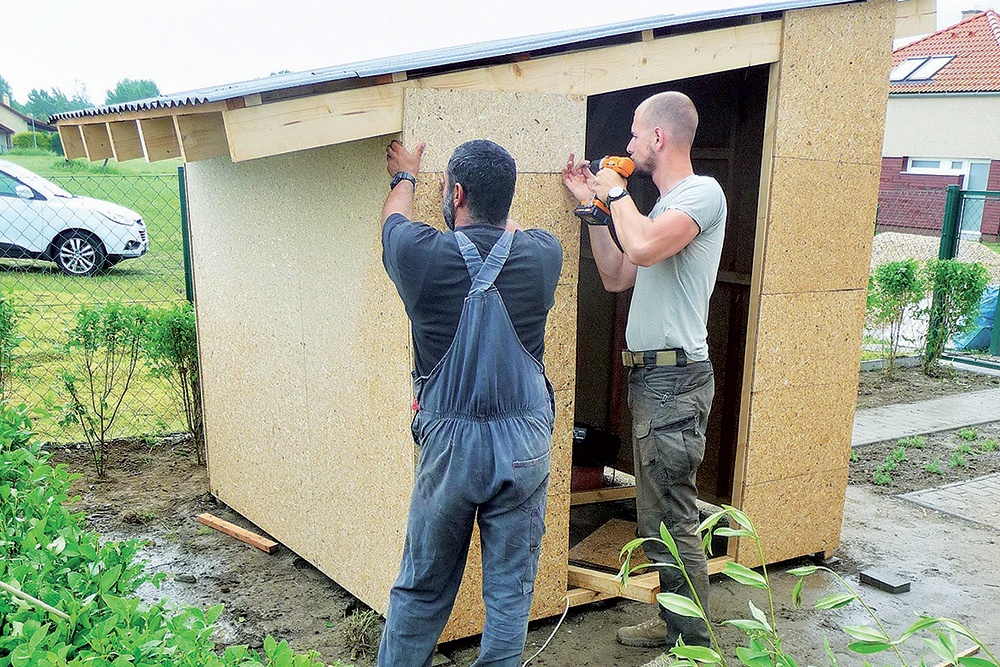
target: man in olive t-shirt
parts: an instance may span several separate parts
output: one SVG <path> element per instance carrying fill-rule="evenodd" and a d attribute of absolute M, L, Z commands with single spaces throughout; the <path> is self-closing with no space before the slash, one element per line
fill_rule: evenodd
<path fill-rule="evenodd" d="M 622 360 L 629 369 L 629 404 L 633 417 L 633 450 L 636 476 L 638 529 L 640 537 L 658 537 L 661 522 L 670 530 L 693 585 L 693 591 L 676 568 L 659 568 L 661 591 L 696 597 L 708 614 L 709 589 L 706 558 L 697 529 L 699 522 L 695 476 L 705 452 L 705 433 L 714 391 L 714 376 L 708 352 L 706 327 L 709 303 L 720 261 L 727 212 L 724 192 L 713 178 L 694 175 L 690 155 L 699 117 L 689 97 L 675 91 L 650 96 L 635 111 L 628 150 L 639 171 L 650 175 L 661 196 L 648 217 L 641 214 L 625 189 L 626 181 L 608 168 L 591 175 L 586 160 L 576 164 L 571 154 L 563 173 L 566 186 L 581 201 L 593 195 L 608 203 L 622 251 L 614 243 L 608 230 L 594 225 L 588 229 L 598 269 L 606 290 L 616 293 L 634 287 L 626 331 L 627 348 Z M 710 645 L 710 636 L 703 620 L 683 617 L 661 608 L 658 617 L 618 630 L 618 642 L 636 647 L 672 646 L 682 637 L 685 644 Z M 673 563 L 672 555 L 659 544 L 647 543 L 644 550 L 651 561 Z"/>

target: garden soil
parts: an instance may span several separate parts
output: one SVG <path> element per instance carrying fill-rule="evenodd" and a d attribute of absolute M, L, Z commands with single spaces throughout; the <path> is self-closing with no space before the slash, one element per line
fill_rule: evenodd
<path fill-rule="evenodd" d="M 195 517 L 204 511 L 260 533 L 257 528 L 210 496 L 204 468 L 198 466 L 185 438 L 170 437 L 153 441 L 116 441 L 108 480 L 96 480 L 85 448 L 53 448 L 54 459 L 82 475 L 73 484 L 80 499 L 74 508 L 84 514 L 89 525 L 110 539 L 139 539 L 147 543 L 141 552 L 150 569 L 168 575 L 158 590 L 147 584 L 139 591 L 147 602 L 167 598 L 174 604 L 225 605 L 216 640 L 219 645 L 244 644 L 259 648 L 266 634 L 288 641 L 296 651 L 317 650 L 328 663 L 338 659 L 362 667 L 375 664 L 371 653 L 356 653 L 358 642 L 348 638 L 349 618 L 367 610 L 363 604 L 285 547 L 269 555 L 197 523 Z M 1000 530 L 929 511 L 890 495 L 910 488 L 877 488 L 865 481 L 869 473 L 859 460 L 848 489 L 842 540 L 834 570 L 857 588 L 859 571 L 876 565 L 912 582 L 911 592 L 895 596 L 867 587 L 859 587 L 865 598 L 897 633 L 914 621 L 917 613 L 951 616 L 972 626 L 991 645 L 1000 649 L 1000 625 L 993 620 L 1000 605 L 1000 582 L 995 567 L 1000 547 Z M 622 647 L 614 641 L 617 627 L 649 618 L 655 610 L 650 606 L 620 599 L 572 608 L 546 650 L 530 664 L 549 667 L 641 665 L 657 656 L 659 650 Z M 778 625 L 788 651 L 801 664 L 830 664 L 823 651 L 823 637 L 828 637 L 841 665 L 861 665 L 860 658 L 848 652 L 842 626 L 866 622 L 861 607 L 822 612 L 810 608 L 809 602 L 839 590 L 834 576 L 820 573 L 807 581 L 803 595 L 807 607 L 794 609 L 789 601 L 796 578 L 784 572 L 802 561 L 770 567 Z M 763 591 L 744 588 L 718 575 L 712 580 L 712 609 L 716 621 L 749 617 L 747 602 L 751 599 L 763 610 L 769 605 Z M 476 637 L 443 645 L 442 653 L 463 667 L 476 660 Z M 543 644 L 558 622 L 555 617 L 530 624 L 525 660 Z M 731 657 L 741 634 L 731 627 L 716 625 L 724 649 Z M 937 452 L 939 437 L 945 447 L 959 446 L 953 435 L 928 436 L 925 452 Z M 864 381 L 861 395 L 879 405 L 881 383 Z M 930 665 L 939 661 L 917 642 L 909 653 L 915 664 L 922 654 Z M 923 387 L 924 397 L 952 392 L 943 384 Z M 996 437 L 997 424 L 977 427 L 981 438 Z M 781 537 L 764 535 L 764 548 Z M 886 454 L 871 448 L 873 458 Z M 970 380 L 970 388 L 985 388 Z"/>

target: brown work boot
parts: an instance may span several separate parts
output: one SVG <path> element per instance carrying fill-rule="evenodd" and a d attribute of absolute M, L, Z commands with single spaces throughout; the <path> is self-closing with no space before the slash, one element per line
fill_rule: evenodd
<path fill-rule="evenodd" d="M 617 633 L 617 642 L 627 646 L 650 648 L 671 645 L 676 642 L 677 636 L 671 633 L 666 623 L 658 616 L 638 624 L 620 628 Z"/>

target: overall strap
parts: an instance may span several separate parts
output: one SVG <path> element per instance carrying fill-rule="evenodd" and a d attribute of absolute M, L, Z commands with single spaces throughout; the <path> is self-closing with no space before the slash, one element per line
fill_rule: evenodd
<path fill-rule="evenodd" d="M 456 231 L 455 235 L 464 258 L 472 281 L 472 286 L 470 293 L 485 291 L 491 287 L 504 265 L 508 257 L 514 233 L 505 231 L 493 247 L 485 260 L 481 259 L 475 245 L 461 232 Z"/>

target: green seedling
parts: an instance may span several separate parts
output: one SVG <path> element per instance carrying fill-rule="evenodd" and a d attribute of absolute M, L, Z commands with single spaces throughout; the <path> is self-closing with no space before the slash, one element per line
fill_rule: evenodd
<path fill-rule="evenodd" d="M 889 485 L 892 481 L 891 475 L 881 465 L 873 474 L 872 481 L 875 485 L 884 486 Z"/>
<path fill-rule="evenodd" d="M 980 447 L 983 452 L 991 452 L 1000 451 L 1000 442 L 996 439 L 985 439 L 980 442 Z"/>
<path fill-rule="evenodd" d="M 923 467 L 925 471 L 933 474 L 942 475 L 944 474 L 940 466 L 940 460 L 935 460 L 928 463 Z"/>
<path fill-rule="evenodd" d="M 951 458 L 949 462 L 949 466 L 954 467 L 965 467 L 967 464 L 967 459 L 958 453 L 954 453 Z"/>
<path fill-rule="evenodd" d="M 887 460 L 898 464 L 907 460 L 905 447 L 901 446 L 891 451 L 887 456 Z"/>
<path fill-rule="evenodd" d="M 850 452 L 849 459 L 850 462 L 856 462 L 860 459 L 859 458 L 858 454 L 852 449 Z"/>
<path fill-rule="evenodd" d="M 958 431 L 957 436 L 961 439 L 969 442 L 973 441 L 977 439 L 979 435 L 977 430 L 973 428 L 963 428 Z"/>
<path fill-rule="evenodd" d="M 962 443 L 957 449 L 958 452 L 964 455 L 969 455 L 973 454 L 973 450 L 971 446 L 966 443 Z"/>
<path fill-rule="evenodd" d="M 926 443 L 926 438 L 921 436 L 909 436 L 911 437 L 904 438 L 899 441 L 899 444 L 903 447 L 908 449 L 912 448 L 921 449 L 925 447 Z"/>

